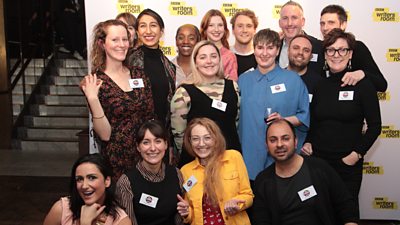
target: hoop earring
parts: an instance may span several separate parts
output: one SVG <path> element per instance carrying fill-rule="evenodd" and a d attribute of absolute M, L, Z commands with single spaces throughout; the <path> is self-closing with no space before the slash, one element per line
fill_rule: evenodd
<path fill-rule="evenodd" d="M 347 69 L 350 70 L 352 69 L 351 60 L 352 59 L 350 59 L 347 66 Z"/>
<path fill-rule="evenodd" d="M 323 70 L 327 71 L 329 69 L 327 63 L 326 59 L 323 67 Z"/>

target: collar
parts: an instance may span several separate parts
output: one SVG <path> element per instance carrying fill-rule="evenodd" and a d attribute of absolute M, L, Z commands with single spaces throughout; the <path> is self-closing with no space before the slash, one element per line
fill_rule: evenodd
<path fill-rule="evenodd" d="M 256 72 L 257 71 L 256 77 L 256 81 L 259 82 L 264 79 L 267 79 L 267 81 L 271 81 L 276 78 L 281 70 L 283 70 L 275 61 L 275 66 L 273 70 L 270 71 L 265 74 L 262 74 L 257 66 Z"/>

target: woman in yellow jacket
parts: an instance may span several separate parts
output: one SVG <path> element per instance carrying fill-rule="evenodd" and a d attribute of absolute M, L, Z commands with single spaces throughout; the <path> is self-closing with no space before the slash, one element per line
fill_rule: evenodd
<path fill-rule="evenodd" d="M 249 182 L 247 171 L 242 157 L 238 151 L 232 150 L 225 150 L 225 140 L 218 126 L 212 120 L 205 118 L 195 118 L 189 124 L 184 135 L 184 145 L 190 154 L 196 157 L 195 160 L 183 166 L 181 170 L 184 178 L 184 188 L 186 192 L 184 199 L 178 195 L 179 201 L 177 205 L 177 209 L 179 213 L 183 218 L 185 223 L 189 223 L 193 225 L 209 224 L 220 225 L 250 225 L 250 220 L 245 210 L 253 204 L 253 194 Z"/>

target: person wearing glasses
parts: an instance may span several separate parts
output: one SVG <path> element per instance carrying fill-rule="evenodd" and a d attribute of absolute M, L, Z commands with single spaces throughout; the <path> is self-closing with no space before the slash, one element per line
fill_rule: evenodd
<path fill-rule="evenodd" d="M 195 118 L 189 124 L 184 135 L 184 144 L 189 153 L 197 158 L 181 168 L 184 180 L 183 186 L 186 192 L 184 199 L 178 195 L 179 201 L 177 205 L 177 209 L 179 213 L 183 218 L 185 223 L 200 225 L 205 224 L 210 224 L 219 225 L 224 224 L 228 225 L 233 224 L 249 225 L 250 221 L 245 209 L 251 206 L 253 202 L 253 194 L 251 189 L 247 172 L 243 159 L 239 152 L 234 150 L 226 150 L 225 140 L 217 124 L 213 121 L 207 118 Z"/>
<path fill-rule="evenodd" d="M 351 70 L 351 62 L 353 51 L 355 44 L 355 37 L 350 33 L 345 32 L 340 29 L 336 28 L 327 34 L 323 43 L 323 47 L 325 54 L 327 79 L 322 79 L 316 87 L 310 107 L 311 117 L 310 129 L 304 145 L 301 151 L 307 155 L 312 155 L 324 159 L 336 170 L 343 180 L 352 195 L 356 201 L 358 207 L 358 196 L 362 179 L 362 175 L 363 157 L 374 143 L 381 131 L 381 119 L 379 103 L 374 86 L 369 79 L 362 79 L 354 86 L 347 85 L 343 87 L 341 81 L 346 72 Z M 364 119 L 368 128 L 363 132 Z"/>

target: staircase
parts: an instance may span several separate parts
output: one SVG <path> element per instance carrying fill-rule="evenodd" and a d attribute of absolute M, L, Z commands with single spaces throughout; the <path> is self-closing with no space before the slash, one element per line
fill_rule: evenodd
<path fill-rule="evenodd" d="M 29 113 L 24 116 L 24 125 L 18 128 L 18 135 L 17 146 L 23 151 L 68 152 L 77 154 L 79 150 L 79 143 L 77 133 L 84 129 L 88 128 L 88 112 L 85 98 L 78 86 L 80 81 L 87 72 L 87 62 L 73 59 L 60 59 L 55 61 L 55 65 L 50 74 L 45 81 L 44 84 L 40 84 L 40 92 L 34 96 L 34 104 L 29 106 Z M 22 98 L 17 93 L 13 94 L 13 103 L 20 103 L 19 99 Z M 14 105 L 14 114 L 18 115 L 18 111 L 22 107 Z M 26 71 L 26 81 L 33 79 L 31 74 Z"/>

